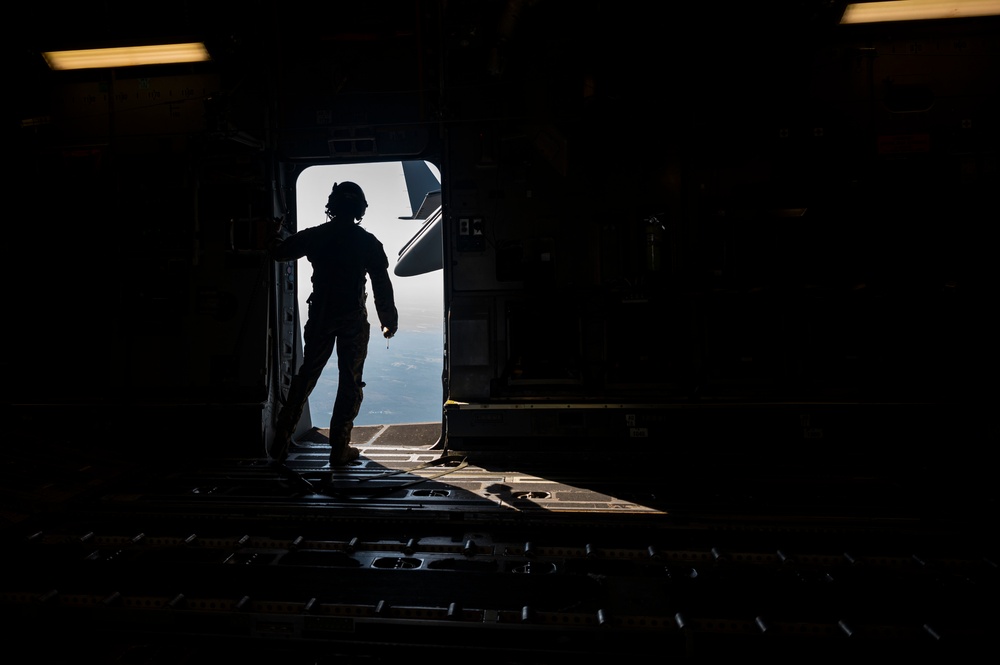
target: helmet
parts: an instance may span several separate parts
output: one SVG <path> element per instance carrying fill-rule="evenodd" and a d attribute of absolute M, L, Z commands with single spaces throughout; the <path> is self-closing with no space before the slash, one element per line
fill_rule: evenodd
<path fill-rule="evenodd" d="M 347 181 L 334 184 L 328 199 L 326 210 L 331 216 L 348 217 L 353 221 L 362 219 L 368 205 L 362 189 L 354 182 Z"/>

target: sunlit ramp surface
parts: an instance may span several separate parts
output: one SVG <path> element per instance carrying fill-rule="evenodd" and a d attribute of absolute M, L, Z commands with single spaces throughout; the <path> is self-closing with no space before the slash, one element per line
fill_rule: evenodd
<path fill-rule="evenodd" d="M 583 448 L 556 453 L 523 449 L 510 454 L 446 452 L 439 449 L 440 422 L 354 427 L 351 444 L 360 449 L 361 458 L 345 467 L 329 468 L 328 430 L 316 428 L 295 440 L 284 467 L 276 466 L 266 458 L 205 458 L 150 479 L 139 473 L 129 476 L 120 491 L 106 493 L 101 505 L 156 510 L 165 502 L 187 512 L 260 508 L 303 515 L 317 509 L 324 518 L 375 521 L 423 516 L 432 520 L 530 518 L 546 524 L 575 524 L 579 519 L 621 528 L 617 520 L 634 516 L 671 529 L 678 520 L 732 520 L 745 524 L 781 520 L 849 524 L 859 520 L 867 524 L 874 516 L 888 524 L 905 524 L 921 519 L 928 496 L 916 497 L 882 478 L 836 471 L 831 467 L 803 476 L 773 465 L 735 464 L 729 466 L 653 452 L 639 444 L 611 452 L 588 452 Z"/>
<path fill-rule="evenodd" d="M 125 493 L 128 503 L 169 501 L 181 504 L 215 504 L 221 500 L 303 507 L 322 507 L 352 513 L 374 510 L 413 513 L 542 514 L 664 514 L 646 484 L 617 481 L 613 487 L 595 483 L 592 476 L 567 467 L 548 472 L 549 466 L 534 464 L 480 464 L 463 455 L 448 455 L 435 448 L 441 427 L 438 422 L 354 427 L 351 444 L 361 449 L 361 458 L 348 466 L 330 471 L 327 429 L 314 429 L 293 443 L 286 463 L 287 471 L 277 469 L 266 459 L 224 459 L 203 463 L 194 471 L 181 472 L 151 485 L 146 483 L 140 494 Z"/>
<path fill-rule="evenodd" d="M 440 466 L 425 466 L 442 457 L 442 452 L 432 448 L 441 429 L 438 422 L 426 425 L 412 424 L 355 427 L 353 443 L 362 450 L 362 457 L 350 471 L 362 482 L 366 475 L 374 474 L 376 479 L 388 469 L 394 471 L 414 470 L 411 474 L 382 480 L 388 487 L 425 477 L 431 480 L 410 484 L 399 497 L 420 503 L 415 509 L 469 510 L 491 510 L 522 512 L 619 512 L 624 511 L 659 513 L 658 509 L 640 503 L 642 492 L 637 487 L 617 495 L 587 488 L 582 479 L 578 486 L 565 473 L 552 477 L 543 476 L 537 466 L 529 463 L 485 466 L 460 455 L 452 456 L 456 464 Z M 323 464 L 328 453 L 322 444 L 317 452 L 311 452 L 306 442 L 290 461 L 291 465 Z M 454 471 L 448 471 L 464 461 L 465 465 Z M 327 433 L 323 430 L 318 430 L 320 439 Z"/>

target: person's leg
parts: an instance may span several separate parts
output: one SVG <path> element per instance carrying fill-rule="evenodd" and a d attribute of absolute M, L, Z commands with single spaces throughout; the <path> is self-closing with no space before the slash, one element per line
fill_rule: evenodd
<path fill-rule="evenodd" d="M 330 424 L 331 466 L 344 464 L 358 457 L 357 450 L 349 447 L 353 425 L 363 400 L 363 372 L 370 336 L 370 325 L 366 319 L 341 329 L 337 339 L 337 350 L 339 375 L 338 388 Z"/>
<path fill-rule="evenodd" d="M 337 336 L 331 331 L 321 329 L 310 320 L 305 325 L 303 362 L 290 383 L 288 394 L 277 416 L 275 434 L 270 453 L 271 458 L 281 461 L 286 460 L 291 439 L 308 399 L 332 353 Z"/>

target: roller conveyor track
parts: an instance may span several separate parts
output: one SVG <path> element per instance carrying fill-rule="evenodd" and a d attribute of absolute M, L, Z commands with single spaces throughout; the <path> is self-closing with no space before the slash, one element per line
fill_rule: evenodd
<path fill-rule="evenodd" d="M 995 652 L 996 547 L 976 517 L 942 520 L 899 481 L 813 478 L 811 493 L 802 491 L 804 483 L 759 475 L 724 484 L 659 472 L 618 473 L 615 483 L 594 479 L 584 464 L 472 462 L 417 468 L 443 455 L 426 444 L 395 445 L 385 436 L 362 447 L 361 461 L 330 476 L 337 493 L 309 493 L 261 459 L 205 458 L 167 468 L 114 462 L 87 465 L 87 482 L 50 467 L 46 490 L 23 479 L 12 504 L 37 508 L 5 528 L 7 579 L 0 595 L 9 633 L 52 662 L 76 661 L 82 651 L 97 662 L 124 662 L 154 652 L 158 662 L 205 662 L 234 657 L 255 662 L 278 657 L 287 662 L 397 662 L 401 656 L 459 655 L 490 663 L 542 663 L 650 650 L 667 658 L 761 655 L 807 657 L 969 655 Z M 294 450 L 287 465 L 309 478 L 326 479 L 325 448 L 305 442 Z"/>

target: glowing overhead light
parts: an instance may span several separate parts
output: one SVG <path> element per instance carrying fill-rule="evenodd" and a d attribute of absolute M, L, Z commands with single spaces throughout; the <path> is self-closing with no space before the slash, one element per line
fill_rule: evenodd
<path fill-rule="evenodd" d="M 883 1 L 852 3 L 847 6 L 841 19 L 841 24 L 937 19 L 980 17 L 1000 14 L 1000 0 L 889 0 Z"/>
<path fill-rule="evenodd" d="M 211 60 L 208 52 L 203 43 L 176 43 L 169 44 L 78 50 L 52 51 L 42 53 L 51 70 L 57 70 L 122 67 L 142 65 L 197 62 Z"/>

